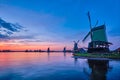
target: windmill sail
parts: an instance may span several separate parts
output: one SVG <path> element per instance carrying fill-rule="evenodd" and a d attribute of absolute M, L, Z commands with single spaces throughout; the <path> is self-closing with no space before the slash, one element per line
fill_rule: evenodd
<path fill-rule="evenodd" d="M 91 20 L 90 13 L 88 11 L 88 15 L 87 13 L 90 25 L 90 35 L 92 41 L 92 31 Z"/>
<path fill-rule="evenodd" d="M 95 27 L 91 29 L 92 35 L 92 41 L 102 41 L 109 42 L 107 40 L 106 33 L 106 29 L 105 25 L 100 25 L 102 26 Z M 85 37 L 83 40 L 83 42 L 87 39 L 90 34 L 90 31 Z"/>
<path fill-rule="evenodd" d="M 90 34 L 90 32 L 88 32 L 88 33 L 84 38 L 82 41 L 85 42 L 85 41 L 88 37 Z"/>

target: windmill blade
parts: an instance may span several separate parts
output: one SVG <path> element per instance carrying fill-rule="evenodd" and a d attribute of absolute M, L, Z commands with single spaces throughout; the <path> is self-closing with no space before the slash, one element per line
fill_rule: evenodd
<path fill-rule="evenodd" d="M 97 19 L 95 26 L 93 27 L 96 27 L 98 23 L 98 21 Z"/>
<path fill-rule="evenodd" d="M 89 10 L 87 14 L 90 25 L 90 35 L 92 41 L 92 29 L 91 20 L 90 13 Z"/>
<path fill-rule="evenodd" d="M 84 38 L 82 41 L 83 43 L 85 41 L 90 34 L 90 31 Z"/>
<path fill-rule="evenodd" d="M 79 43 L 79 40 L 76 42 Z"/>
<path fill-rule="evenodd" d="M 89 10 L 87 14 L 90 25 L 90 29 L 92 29 L 91 22 L 90 11 L 89 13 Z"/>

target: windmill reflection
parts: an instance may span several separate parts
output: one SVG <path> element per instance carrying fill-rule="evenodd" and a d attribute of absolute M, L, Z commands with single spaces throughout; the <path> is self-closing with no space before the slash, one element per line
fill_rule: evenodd
<path fill-rule="evenodd" d="M 50 58 L 50 52 L 47 52 L 48 60 L 49 62 Z"/>
<path fill-rule="evenodd" d="M 64 54 L 64 59 L 66 56 L 66 52 L 62 53 Z"/>
<path fill-rule="evenodd" d="M 109 60 L 98 60 L 88 59 L 88 64 L 92 71 L 91 72 L 90 76 L 90 80 L 106 80 L 106 75 L 108 71 L 109 65 Z"/>
<path fill-rule="evenodd" d="M 78 63 L 78 58 L 74 58 L 74 64 L 77 65 Z"/>

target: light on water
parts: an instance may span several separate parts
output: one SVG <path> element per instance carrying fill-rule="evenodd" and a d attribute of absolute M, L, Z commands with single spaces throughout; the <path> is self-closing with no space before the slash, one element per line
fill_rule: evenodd
<path fill-rule="evenodd" d="M 1 53 L 0 56 L 0 80 L 97 80 L 118 80 L 120 79 L 119 75 L 120 71 L 120 61 L 118 60 L 95 60 L 75 58 L 72 57 L 72 53 Z"/>

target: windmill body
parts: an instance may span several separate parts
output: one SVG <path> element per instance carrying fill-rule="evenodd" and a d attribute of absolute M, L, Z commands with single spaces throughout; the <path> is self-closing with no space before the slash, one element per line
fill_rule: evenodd
<path fill-rule="evenodd" d="M 106 28 L 105 24 L 95 27 L 92 28 L 91 26 L 91 22 L 89 13 L 88 11 L 88 16 L 90 24 L 90 30 L 83 40 L 84 43 L 85 41 L 88 37 L 89 36 L 91 36 L 91 41 L 88 45 L 88 51 L 89 53 L 100 52 L 109 52 L 109 46 L 113 43 L 108 42 L 106 32 Z"/>

